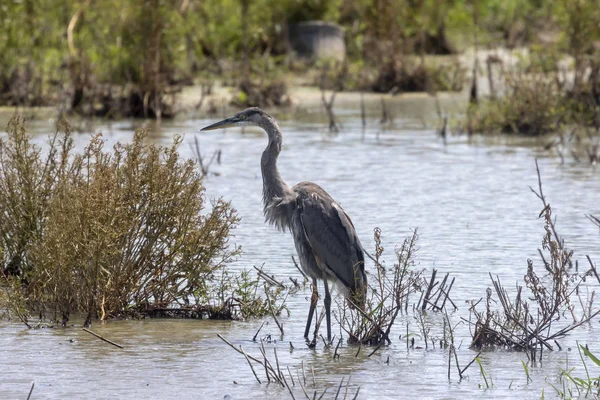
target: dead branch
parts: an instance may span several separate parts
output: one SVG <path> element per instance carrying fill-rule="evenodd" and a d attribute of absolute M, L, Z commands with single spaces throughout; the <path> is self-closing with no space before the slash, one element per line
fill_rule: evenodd
<path fill-rule="evenodd" d="M 125 348 L 123 347 L 125 346 L 120 345 L 105 338 L 101 336 L 86 328 L 82 328 L 82 330 L 112 345 L 121 349 Z"/>

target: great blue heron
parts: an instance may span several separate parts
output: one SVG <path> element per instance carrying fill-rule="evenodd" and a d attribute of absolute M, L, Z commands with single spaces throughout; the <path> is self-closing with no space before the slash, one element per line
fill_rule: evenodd
<path fill-rule="evenodd" d="M 368 281 L 364 271 L 364 256 L 363 249 L 350 218 L 328 193 L 319 186 L 311 182 L 301 182 L 291 188 L 282 180 L 277 167 L 277 159 L 282 147 L 282 133 L 275 119 L 260 109 L 253 106 L 231 117 L 203 128 L 202 131 L 237 126 L 253 125 L 261 127 L 268 134 L 268 144 L 262 155 L 261 166 L 263 181 L 263 191 L 264 213 L 266 221 L 280 230 L 289 229 L 292 233 L 302 269 L 313 281 L 313 292 L 304 337 L 308 338 L 311 323 L 318 299 L 317 278 L 324 281 L 325 295 L 324 302 L 326 311 L 327 329 L 327 338 L 331 342 L 331 297 L 327 281 L 332 281 L 345 294 L 351 305 L 363 306 Z"/>

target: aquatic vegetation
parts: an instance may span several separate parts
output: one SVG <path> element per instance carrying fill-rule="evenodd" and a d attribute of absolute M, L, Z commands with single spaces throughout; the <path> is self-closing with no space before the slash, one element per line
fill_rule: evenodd
<path fill-rule="evenodd" d="M 298 367 L 293 375 L 289 366 L 280 365 L 277 353 L 277 348 L 273 348 L 273 355 L 274 361 L 268 357 L 265 345 L 265 341 L 261 339 L 259 350 L 261 354 L 257 357 L 247 354 L 240 344 L 237 348 L 221 334 L 216 335 L 230 347 L 244 356 L 255 378 L 260 385 L 264 382 L 258 376 L 264 371 L 266 382 L 279 385 L 287 390 L 291 398 L 295 400 L 295 392 L 299 395 L 303 394 L 307 399 L 311 398 L 308 393 L 312 390 L 312 399 L 332 398 L 336 400 L 340 398 L 341 390 L 344 389 L 344 393 L 343 398 L 345 399 L 354 392 L 352 399 L 357 399 L 360 392 L 360 386 L 350 385 L 351 375 L 342 377 L 338 386 L 328 386 L 323 389 L 317 387 L 314 368 L 311 365 L 312 379 L 312 383 L 308 380 L 303 361 L 299 371 Z M 333 395 L 335 390 L 335 397 L 323 397 L 328 393 L 329 389 L 334 389 L 329 392 Z"/>
<path fill-rule="evenodd" d="M 479 384 L 479 387 L 483 389 L 493 389 L 494 385 L 492 377 L 489 371 L 486 371 L 479 357 L 478 356 L 475 360 L 479 367 L 479 369 L 480 375 L 483 380 L 484 384 Z"/>
<path fill-rule="evenodd" d="M 537 168 L 539 188 L 531 191 L 541 200 L 543 208 L 539 216 L 544 219 L 544 227 L 545 233 L 542 240 L 542 249 L 538 250 L 547 276 L 540 276 L 535 272 L 533 260 L 527 260 L 527 270 L 523 279 L 526 290 L 517 282 L 517 292 L 514 300 L 510 298 L 508 292 L 501 283 L 499 277 L 490 276 L 494 289 L 488 287 L 483 311 L 478 310 L 479 301 L 471 307 L 472 318 L 468 318 L 472 328 L 472 346 L 478 348 L 507 348 L 525 351 L 531 361 L 535 362 L 544 350 L 553 350 L 561 347 L 556 340 L 582 325 L 587 323 L 600 314 L 600 309 L 594 306 L 595 291 L 584 290 L 584 283 L 587 277 L 600 280 L 594 264 L 588 256 L 590 269 L 581 274 L 574 268 L 573 251 L 567 248 L 565 242 L 557 232 L 551 208 L 543 193 L 540 172 Z M 492 303 L 500 303 L 500 310 L 495 310 Z M 493 293 L 497 299 L 493 299 Z"/>
<path fill-rule="evenodd" d="M 229 243 L 231 232 L 239 222 L 236 210 L 226 201 L 219 199 L 209 204 L 205 198 L 203 182 L 194 161 L 181 159 L 177 151 L 182 139 L 177 136 L 170 147 L 164 147 L 145 143 L 146 130 L 137 130 L 131 143 L 117 145 L 107 151 L 101 135 L 94 135 L 81 154 L 76 154 L 69 126 L 63 122 L 57 132 L 49 138 L 49 148 L 43 151 L 31 142 L 22 119 L 15 116 L 8 125 L 8 138 L 0 141 L 0 247 L 3 253 L 0 278 L 8 296 L 10 310 L 27 323 L 30 312 L 42 319 L 48 318 L 66 323 L 73 313 L 83 313 L 88 324 L 94 319 L 143 314 L 155 308 L 206 304 L 218 274 L 240 253 L 240 248 Z"/>
<path fill-rule="evenodd" d="M 574 373 L 575 368 L 571 368 L 567 370 L 562 369 L 560 374 L 559 381 L 562 386 L 552 385 L 559 398 L 563 399 L 584 398 L 591 398 L 596 399 L 600 398 L 600 369 L 600 361 L 589 349 L 587 345 L 577 344 L 578 354 L 585 372 L 585 377 L 577 377 Z M 594 365 L 587 366 L 590 361 Z"/>
<path fill-rule="evenodd" d="M 488 98 L 481 100 L 478 104 L 470 106 L 462 130 L 471 133 L 499 133 L 497 132 L 536 136 L 554 132 L 560 129 L 561 125 L 568 122 L 566 105 L 564 99 L 561 95 L 561 89 L 554 77 L 545 75 L 533 76 L 517 72 L 512 74 L 506 73 L 504 77 L 504 92 L 502 96 Z"/>
<path fill-rule="evenodd" d="M 552 70 L 531 73 L 527 71 L 532 62 L 524 66 L 504 69 L 498 78 L 488 77 L 491 87 L 502 87 L 498 94 L 494 90 L 490 95 L 469 106 L 459 130 L 470 133 L 502 133 L 538 136 L 553 133 L 560 133 L 566 126 L 599 128 L 599 119 L 600 101 L 597 97 L 598 87 L 600 80 L 600 65 L 596 62 L 579 67 L 592 72 L 586 74 L 576 82 L 568 79 L 569 72 L 558 67 Z"/>
<path fill-rule="evenodd" d="M 367 295 L 364 307 L 360 308 L 343 301 L 338 301 L 335 316 L 343 333 L 347 334 L 347 342 L 351 344 L 380 346 L 390 344 L 391 333 L 399 315 L 406 315 L 413 313 L 427 350 L 430 339 L 434 346 L 435 339 L 429 336 L 429 328 L 422 318 L 426 311 L 445 312 L 448 306 L 457 309 L 450 297 L 450 293 L 455 279 L 449 280 L 449 273 L 440 280 L 437 276 L 437 270 L 433 269 L 430 277 L 425 277 L 425 270 L 416 268 L 415 256 L 418 249 L 418 234 L 416 228 L 395 250 L 396 261 L 391 268 L 386 268 L 382 261 L 383 248 L 381 240 L 381 230 L 377 228 L 374 230 L 375 248 L 374 260 L 377 274 L 370 274 Z M 445 335 L 439 346 L 449 345 Z M 421 293 L 418 298 L 412 296 L 417 293 Z M 314 345 L 317 335 L 317 330 L 315 330 Z M 452 328 L 448 323 L 447 327 L 451 332 Z M 407 331 L 406 340 L 411 335 Z"/>
<path fill-rule="evenodd" d="M 286 80 L 273 80 L 271 75 L 259 68 L 263 81 L 250 76 L 258 64 L 269 64 L 270 71 L 287 71 L 292 63 L 288 34 L 290 25 L 315 19 L 336 23 L 346 30 L 345 38 L 348 61 L 361 65 L 359 74 L 372 72 L 366 81 L 353 79 L 343 90 L 354 90 L 359 81 L 369 84 L 362 88 L 382 92 L 461 90 L 465 73 L 457 62 L 450 67 L 422 61 L 425 54 L 447 55 L 456 53 L 467 46 L 498 43 L 511 47 L 531 44 L 548 48 L 544 36 L 558 37 L 549 42 L 559 42 L 558 50 L 575 54 L 578 61 L 594 52 L 594 41 L 598 40 L 598 11 L 594 1 L 562 2 L 527 0 L 465 2 L 340 0 L 316 1 L 248 1 L 226 0 L 219 2 L 176 2 L 163 0 L 127 1 L 106 0 L 101 2 L 64 0 L 58 8 L 52 0 L 33 1 L 7 1 L 0 11 L 0 20 L 5 28 L 0 33 L 0 103 L 21 106 L 58 105 L 61 109 L 90 115 L 110 117 L 127 116 L 151 118 L 172 117 L 176 111 L 176 98 L 182 85 L 192 84 L 203 74 L 209 74 L 212 79 L 229 80 L 240 90 L 233 100 L 236 104 L 251 105 L 287 104 Z M 247 79 L 238 79 L 240 69 Z M 411 57 L 420 56 L 421 60 L 413 62 Z"/>
<path fill-rule="evenodd" d="M 591 1 L 579 1 L 575 2 L 561 1 L 548 3 L 544 10 L 552 16 L 554 33 L 545 32 L 554 39 L 546 41 L 542 39 L 544 32 L 540 32 L 538 41 L 530 46 L 528 55 L 522 57 L 515 66 L 505 65 L 499 60 L 495 60 L 501 67 L 499 76 L 492 76 L 492 69 L 488 58 L 488 80 L 491 92 L 489 97 L 472 106 L 468 111 L 462 129 L 469 133 L 494 133 L 499 132 L 521 134 L 534 136 L 561 131 L 563 125 L 571 125 L 597 128 L 600 123 L 598 118 L 600 106 L 600 62 L 595 44 L 600 40 L 600 28 L 597 23 L 600 14 L 596 5 Z M 497 97 L 495 87 L 500 89 Z"/>
<path fill-rule="evenodd" d="M 338 310 L 335 316 L 342 329 L 348 336 L 348 342 L 354 344 L 382 345 L 391 343 L 390 332 L 398 315 L 408 310 L 409 299 L 410 295 L 418 291 L 422 291 L 423 283 L 422 279 L 423 270 L 414 270 L 414 254 L 417 250 L 418 235 L 416 229 L 410 237 L 405 239 L 401 246 L 396 250 L 397 261 L 390 272 L 383 266 L 380 258 L 384 250 L 381 244 L 381 233 L 380 229 L 375 229 L 374 234 L 376 246 L 375 253 L 377 275 L 369 279 L 369 287 L 363 309 L 350 305 L 345 302 L 338 302 Z"/>

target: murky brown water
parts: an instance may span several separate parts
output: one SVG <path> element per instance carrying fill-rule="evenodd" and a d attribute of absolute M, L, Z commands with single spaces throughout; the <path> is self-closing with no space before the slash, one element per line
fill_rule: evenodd
<path fill-rule="evenodd" d="M 588 253 L 597 263 L 600 259 L 600 234 L 584 214 L 600 214 L 600 169 L 584 164 L 560 164 L 559 160 L 540 151 L 533 140 L 498 138 L 469 140 L 465 137 L 451 137 L 446 147 L 422 121 L 434 107 L 428 96 L 392 100 L 393 129 L 379 130 L 378 101 L 369 102 L 370 120 L 363 136 L 357 102 L 341 99 L 339 114 L 345 130 L 334 137 L 326 133 L 319 107 L 307 107 L 293 117 L 281 117 L 285 146 L 278 166 L 289 185 L 305 179 L 319 183 L 334 196 L 351 216 L 364 246 L 373 249 L 372 228 L 382 228 L 387 262 L 393 263 L 392 247 L 418 226 L 420 234 L 418 266 L 457 277 L 451 296 L 460 309 L 450 316 L 455 323 L 469 314 L 465 301 L 483 297 L 490 282 L 488 272 L 496 273 L 509 289 L 525 274 L 527 257 L 538 261 L 537 251 L 543 234 L 543 222 L 536 218 L 542 206 L 528 188 L 537 184 L 534 159 L 539 157 L 545 192 L 555 211 L 558 229 L 581 262 Z M 74 398 L 221 399 L 228 394 L 233 399 L 289 398 L 287 390 L 276 385 L 258 384 L 243 357 L 218 340 L 218 332 L 253 355 L 259 354 L 258 345 L 251 340 L 262 321 L 232 322 L 165 320 L 143 320 L 95 324 L 91 329 L 125 346 L 121 351 L 81 331 L 77 320 L 74 327 L 26 331 L 19 324 L 0 321 L 0 398 L 26 398 L 32 381 L 36 382 L 33 398 Z M 520 361 L 528 358 L 521 353 L 503 351 L 482 353 L 482 364 L 492 378 L 494 388 L 486 389 L 477 364 L 471 367 L 462 383 L 453 368 L 451 380 L 447 380 L 448 351 L 437 349 L 408 349 L 402 339 L 368 357 L 369 350 L 343 346 L 339 360 L 333 360 L 333 350 L 306 348 L 302 336 L 308 304 L 308 290 L 288 300 L 291 317 L 283 318 L 285 337 L 280 342 L 274 323 L 264 326 L 261 336 L 271 334 L 278 341 L 266 345 L 268 352 L 277 347 L 280 363 L 289 367 L 296 380 L 302 362 L 306 369 L 309 394 L 331 386 L 324 398 L 334 398 L 341 377 L 352 375 L 348 398 L 352 398 L 360 385 L 360 398 L 526 398 L 555 397 L 550 383 L 555 383 L 561 368 L 576 367 L 576 375 L 584 376 L 575 348 L 575 339 L 589 344 L 593 352 L 600 355 L 599 321 L 562 340 L 563 350 L 545 354 L 543 364 L 530 367 L 532 383 L 528 383 Z M 208 195 L 230 199 L 243 218 L 234 241 L 243 246 L 244 254 L 231 268 L 242 269 L 265 263 L 265 269 L 283 279 L 298 274 L 290 260 L 294 250 L 291 236 L 276 231 L 262 222 L 260 156 L 267 139 L 257 130 L 197 133 L 210 119 L 185 119 L 153 126 L 152 140 L 168 144 L 174 134 L 186 134 L 186 143 L 197 134 L 205 155 L 222 148 L 222 164 L 213 166 L 214 175 L 207 179 Z M 80 148 L 87 142 L 90 132 L 102 130 L 110 142 L 130 140 L 136 123 L 127 122 L 91 124 L 78 136 Z M 477 354 L 468 348 L 470 337 L 466 325 L 457 326 L 460 364 L 464 366 Z M 31 124 L 41 144 L 52 126 L 48 119 L 40 117 Z M 412 316 L 400 319 L 395 337 L 409 329 L 411 334 L 418 334 L 418 325 Z M 441 315 L 427 314 L 433 337 L 442 333 Z M 455 96 L 441 99 L 446 109 L 458 102 Z M 301 390 L 296 386 L 295 398 L 305 398 Z M 187 143 L 180 150 L 191 157 Z M 312 382 L 311 366 L 315 372 L 315 388 Z"/>

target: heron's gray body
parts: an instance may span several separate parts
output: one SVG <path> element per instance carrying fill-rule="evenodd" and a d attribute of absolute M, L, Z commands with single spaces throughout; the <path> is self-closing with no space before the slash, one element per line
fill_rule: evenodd
<path fill-rule="evenodd" d="M 293 187 L 292 191 L 297 194 L 296 205 L 292 216 L 290 227 L 302 268 L 307 275 L 316 279 L 328 280 L 336 283 L 339 290 L 346 295 L 355 293 L 358 288 L 362 288 L 366 279 L 364 275 L 364 258 L 362 248 L 351 221 L 342 208 L 319 186 L 310 182 L 301 182 Z"/>
<path fill-rule="evenodd" d="M 267 222 L 281 230 L 290 230 L 292 234 L 302 269 L 313 281 L 313 295 L 305 335 L 307 336 L 318 295 L 316 290 L 316 280 L 323 280 L 325 284 L 325 304 L 327 313 L 328 339 L 331 339 L 330 324 L 330 306 L 331 300 L 327 281 L 334 282 L 354 305 L 362 305 L 366 293 L 367 280 L 364 270 L 364 251 L 350 219 L 339 204 L 321 187 L 311 182 L 301 182 L 290 189 L 280 176 L 277 166 L 277 160 L 282 148 L 282 136 L 280 128 L 272 117 L 257 108 L 249 108 L 228 119 L 203 129 L 212 129 L 235 124 L 255 124 L 266 130 L 269 140 L 261 159 L 261 168 L 263 180 L 263 193 L 264 213 Z"/>
<path fill-rule="evenodd" d="M 282 137 L 280 129 L 273 118 L 268 115 L 265 121 L 259 125 L 268 133 L 269 142 L 261 158 L 261 167 L 263 179 L 263 193 L 264 213 L 267 222 L 281 230 L 289 229 L 292 234 L 302 269 L 310 278 L 333 281 L 345 295 L 354 295 L 363 292 L 366 285 L 366 276 L 364 272 L 364 258 L 363 249 L 350 218 L 328 193 L 318 185 L 311 182 L 301 182 L 290 189 L 280 176 L 276 165 L 277 159 L 282 147 Z"/>

